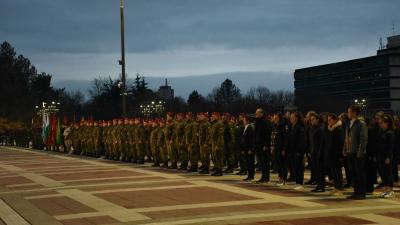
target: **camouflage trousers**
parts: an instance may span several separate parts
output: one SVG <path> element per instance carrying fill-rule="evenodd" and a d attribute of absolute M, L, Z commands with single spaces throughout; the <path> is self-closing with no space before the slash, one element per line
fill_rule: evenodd
<path fill-rule="evenodd" d="M 210 164 L 210 147 L 206 144 L 200 146 L 200 160 L 202 164 L 203 167 L 208 168 L 209 168 Z"/>

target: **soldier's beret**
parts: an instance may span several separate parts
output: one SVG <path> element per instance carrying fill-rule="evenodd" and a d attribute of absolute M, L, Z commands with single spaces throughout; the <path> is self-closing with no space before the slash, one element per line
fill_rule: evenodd
<path fill-rule="evenodd" d="M 220 113 L 218 112 L 213 112 L 212 115 L 215 116 L 219 117 L 220 115 Z"/>

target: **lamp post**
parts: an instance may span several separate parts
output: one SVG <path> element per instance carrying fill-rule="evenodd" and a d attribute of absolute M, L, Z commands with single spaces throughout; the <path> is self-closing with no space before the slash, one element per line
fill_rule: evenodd
<path fill-rule="evenodd" d="M 121 78 L 122 86 L 121 84 L 122 96 L 122 117 L 125 118 L 126 116 L 126 94 L 127 96 L 126 87 L 126 83 L 125 64 L 125 48 L 124 29 L 124 0 L 120 0 L 120 12 L 121 40 L 121 59 L 119 62 L 122 68 L 121 74 Z"/>
<path fill-rule="evenodd" d="M 367 108 L 367 101 L 364 97 L 363 99 L 354 99 L 354 103 L 359 106 L 362 110 L 366 110 Z"/>

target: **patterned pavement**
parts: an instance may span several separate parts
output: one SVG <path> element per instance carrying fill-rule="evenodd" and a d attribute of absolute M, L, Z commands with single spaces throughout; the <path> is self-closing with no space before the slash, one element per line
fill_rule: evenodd
<path fill-rule="evenodd" d="M 36 225 L 79 225 L 118 224 L 175 225 L 186 224 L 203 225 L 212 224 L 263 225 L 267 224 L 278 225 L 343 225 L 384 224 L 391 225 L 400 224 L 400 196 L 389 199 L 380 199 L 378 193 L 363 201 L 350 201 L 340 197 L 331 197 L 329 193 L 311 194 L 309 186 L 303 190 L 293 190 L 293 186 L 289 185 L 282 187 L 244 183 L 239 177 L 234 175 L 215 177 L 184 173 L 151 167 L 148 165 L 142 166 L 82 157 L 72 157 L 61 154 L 4 147 L 0 147 L 0 224 L 19 225 L 31 224 Z"/>

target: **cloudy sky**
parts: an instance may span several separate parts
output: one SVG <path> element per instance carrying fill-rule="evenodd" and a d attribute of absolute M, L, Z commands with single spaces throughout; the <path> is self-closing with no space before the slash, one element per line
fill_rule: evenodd
<path fill-rule="evenodd" d="M 372 55 L 376 53 L 380 36 L 384 38 L 392 33 L 392 23 L 396 24 L 397 33 L 400 33 L 400 4 L 398 0 L 246 0 L 125 0 L 127 64 L 128 74 L 133 76 L 137 72 L 150 76 L 183 76 L 243 71 L 292 72 L 296 68 Z M 120 68 L 117 63 L 120 49 L 119 22 L 119 0 L 0 0 L 0 41 L 7 40 L 21 53 L 30 59 L 39 70 L 53 74 L 55 80 L 83 79 L 88 80 L 100 76 L 118 76 Z"/>

